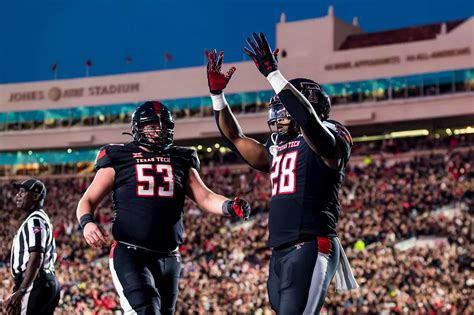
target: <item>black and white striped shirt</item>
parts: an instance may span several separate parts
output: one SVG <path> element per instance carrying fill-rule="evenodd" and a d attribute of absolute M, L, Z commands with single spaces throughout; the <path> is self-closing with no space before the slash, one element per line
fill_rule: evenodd
<path fill-rule="evenodd" d="M 54 272 L 54 264 L 57 256 L 56 251 L 56 247 L 53 233 L 53 229 L 48 216 L 42 209 L 37 209 L 30 214 L 22 223 L 13 240 L 11 252 L 11 272 L 14 277 L 21 276 L 26 269 L 27 263 L 31 252 L 36 251 L 40 251 L 44 253 L 41 267 L 43 271 L 50 272 Z"/>

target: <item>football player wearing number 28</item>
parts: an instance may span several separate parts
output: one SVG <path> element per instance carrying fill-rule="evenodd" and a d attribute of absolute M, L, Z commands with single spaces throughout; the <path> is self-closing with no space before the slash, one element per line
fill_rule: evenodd
<path fill-rule="evenodd" d="M 222 135 L 229 143 L 230 147 L 244 159 L 251 167 L 270 174 L 272 189 L 270 204 L 268 244 L 272 249 L 267 287 L 271 307 L 279 314 L 319 314 L 332 279 L 336 274 L 336 288 L 342 290 L 358 288 L 350 266 L 336 233 L 336 228 L 340 212 L 338 194 L 344 175 L 344 170 L 349 160 L 352 143 L 350 133 L 341 123 L 329 119 L 330 99 L 317 83 L 310 79 L 300 78 L 287 81 L 278 68 L 278 49 L 272 51 L 263 33 L 255 34 L 246 40 L 249 47 L 244 47 L 245 53 L 251 57 L 261 74 L 265 76 L 276 93 L 270 100 L 268 122 L 272 134 L 265 145 L 245 135 L 231 111 L 223 92 L 236 69 L 232 67 L 226 74 L 221 72 L 223 53 L 210 52 L 207 71 L 208 81 L 217 125 Z"/>
<path fill-rule="evenodd" d="M 237 197 L 231 200 L 210 190 L 202 181 L 198 172 L 200 164 L 196 151 L 186 148 L 173 145 L 174 121 L 171 113 L 167 107 L 158 101 L 150 101 L 142 104 L 133 112 L 131 125 L 133 141 L 123 145 L 105 145 L 99 152 L 96 161 L 97 172 L 91 184 L 77 206 L 77 216 L 87 243 L 94 248 L 108 246 L 108 236 L 99 223 L 95 222 L 93 214 L 99 203 L 112 192 L 114 215 L 112 233 L 114 240 L 109 257 L 109 265 L 115 287 L 120 297 L 121 306 L 126 314 L 173 314 L 178 294 L 178 285 L 181 268 L 181 258 L 177 247 L 183 242 L 183 209 L 185 196 L 190 197 L 201 209 L 212 214 L 230 216 L 248 219 L 250 212 L 250 205 L 245 201 Z"/>

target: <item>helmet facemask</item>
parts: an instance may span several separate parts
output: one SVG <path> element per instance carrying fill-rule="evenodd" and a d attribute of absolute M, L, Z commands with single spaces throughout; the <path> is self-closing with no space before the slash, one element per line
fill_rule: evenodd
<path fill-rule="evenodd" d="M 147 148 L 155 151 L 164 149 L 172 145 L 174 136 L 174 122 L 170 112 L 162 105 L 157 105 L 157 102 L 148 102 L 142 105 L 142 110 L 137 110 L 134 114 L 131 125 L 132 129 L 132 134 L 135 142 Z M 149 108 L 145 107 L 151 103 Z"/>
<path fill-rule="evenodd" d="M 269 114 L 267 122 L 271 132 L 277 134 L 279 142 L 285 142 L 295 137 L 299 134 L 299 128 L 295 120 L 291 116 L 281 102 L 278 96 L 274 96 L 270 101 L 269 110 Z"/>

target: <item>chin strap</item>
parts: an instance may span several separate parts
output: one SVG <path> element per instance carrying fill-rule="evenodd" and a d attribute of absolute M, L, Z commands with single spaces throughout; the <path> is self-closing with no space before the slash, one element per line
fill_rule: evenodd
<path fill-rule="evenodd" d="M 276 144 L 279 145 L 283 143 L 285 143 L 295 138 L 299 135 L 299 131 L 294 133 L 290 131 L 288 131 L 284 133 L 276 133 L 277 136 L 275 140 L 276 140 Z"/>
<path fill-rule="evenodd" d="M 296 122 L 292 119 L 290 123 L 288 124 L 289 128 L 286 132 L 282 133 L 277 132 L 276 134 L 278 135 L 276 139 L 278 143 L 285 142 L 287 142 L 295 138 L 300 134 L 298 126 Z"/>

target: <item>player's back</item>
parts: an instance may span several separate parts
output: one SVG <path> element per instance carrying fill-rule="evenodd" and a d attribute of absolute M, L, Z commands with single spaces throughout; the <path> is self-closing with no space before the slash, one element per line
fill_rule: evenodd
<path fill-rule="evenodd" d="M 158 153 L 144 150 L 132 142 L 125 145 L 107 145 L 99 152 L 96 168 L 113 167 L 115 171 L 115 181 L 112 198 L 115 212 L 112 233 L 116 240 L 158 251 L 166 251 L 173 250 L 182 242 L 183 226 L 182 215 L 188 177 L 189 167 L 199 168 L 199 161 L 195 151 L 185 148 L 172 146 Z"/>
<path fill-rule="evenodd" d="M 269 149 L 271 164 L 272 197 L 270 203 L 269 231 L 270 235 L 268 243 L 270 247 L 276 247 L 317 236 L 336 236 L 336 226 L 339 219 L 340 206 L 338 198 L 338 193 L 344 177 L 344 167 L 349 157 L 344 157 L 340 168 L 334 169 L 326 165 L 322 158 L 311 149 L 302 135 L 300 135 L 291 141 L 278 145 L 274 144 Z M 346 141 L 339 137 L 336 141 Z M 334 130 L 335 135 L 338 130 Z"/>

